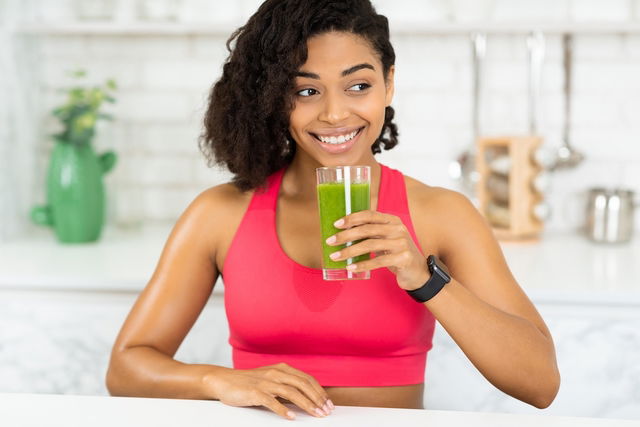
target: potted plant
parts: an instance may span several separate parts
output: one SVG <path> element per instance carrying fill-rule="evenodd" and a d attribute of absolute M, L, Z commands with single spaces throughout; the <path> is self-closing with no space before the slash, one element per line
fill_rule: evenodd
<path fill-rule="evenodd" d="M 99 237 L 104 223 L 105 203 L 103 175 L 112 169 L 116 161 L 116 154 L 110 150 L 98 156 L 91 145 L 98 120 L 112 120 L 111 116 L 102 111 L 105 102 L 110 103 L 116 102 L 112 95 L 116 88 L 114 80 L 109 80 L 102 86 L 87 86 L 77 85 L 67 90 L 67 99 L 64 104 L 54 109 L 52 113 L 62 125 L 62 131 L 53 135 L 54 145 L 48 170 L 46 186 L 47 205 L 34 207 L 31 212 L 31 218 L 36 224 L 52 226 L 59 241 L 65 243 L 76 243 L 96 241 Z M 79 80 L 87 74 L 83 71 L 75 71 L 71 76 Z"/>

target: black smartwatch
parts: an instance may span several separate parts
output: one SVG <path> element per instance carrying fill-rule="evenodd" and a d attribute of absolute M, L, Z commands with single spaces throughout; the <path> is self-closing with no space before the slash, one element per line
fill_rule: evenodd
<path fill-rule="evenodd" d="M 444 286 L 446 284 L 450 282 L 451 278 L 447 268 L 435 255 L 429 255 L 427 259 L 427 265 L 431 276 L 423 286 L 417 289 L 409 291 L 406 291 L 412 298 L 418 302 L 422 303 L 427 301 L 434 297 Z"/>

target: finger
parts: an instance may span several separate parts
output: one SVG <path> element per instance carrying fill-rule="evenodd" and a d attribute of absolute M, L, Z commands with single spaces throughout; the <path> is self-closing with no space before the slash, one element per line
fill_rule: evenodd
<path fill-rule="evenodd" d="M 379 256 L 372 259 L 352 264 L 346 267 L 349 271 L 356 272 L 366 271 L 384 267 L 393 267 L 402 268 L 409 263 L 411 257 L 408 251 L 404 251 L 400 253 L 395 253 Z"/>
<path fill-rule="evenodd" d="M 334 224 L 337 228 L 341 228 L 343 229 L 348 228 L 366 223 L 377 223 L 381 224 L 394 223 L 401 221 L 398 217 L 393 215 L 379 212 L 377 211 L 365 210 L 350 214 L 337 220 Z M 340 223 L 341 219 L 343 223 Z"/>
<path fill-rule="evenodd" d="M 402 223 L 396 224 L 373 224 L 369 223 L 363 225 L 357 226 L 337 233 L 326 240 L 327 244 L 334 246 L 344 244 L 348 242 L 352 242 L 371 238 L 376 239 L 384 238 L 389 239 L 393 239 L 403 237 L 408 235 L 408 230 Z"/>
<path fill-rule="evenodd" d="M 286 399 L 311 415 L 317 417 L 323 417 L 326 415 L 321 408 L 316 405 L 304 394 L 298 389 L 292 386 L 286 384 L 272 383 L 268 390 L 272 395 L 276 395 Z"/>
<path fill-rule="evenodd" d="M 328 395 L 322 386 L 317 381 L 314 377 L 302 371 L 300 371 L 284 363 L 281 369 L 290 375 L 289 380 L 292 384 L 305 393 L 305 395 L 315 403 L 319 408 L 323 410 L 329 399 Z"/>
<path fill-rule="evenodd" d="M 407 248 L 406 241 L 405 239 L 368 239 L 344 248 L 339 251 L 330 254 L 330 258 L 334 261 L 339 261 L 365 254 L 374 253 L 389 254 L 399 252 Z"/>
<path fill-rule="evenodd" d="M 295 413 L 288 408 L 282 404 L 274 397 L 266 393 L 262 393 L 261 398 L 261 405 L 269 409 L 275 413 L 286 419 L 292 420 L 295 419 Z"/>

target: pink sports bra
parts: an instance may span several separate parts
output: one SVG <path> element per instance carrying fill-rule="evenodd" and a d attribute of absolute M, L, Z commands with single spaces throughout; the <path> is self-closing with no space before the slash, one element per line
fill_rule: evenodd
<path fill-rule="evenodd" d="M 431 348 L 435 324 L 434 316 L 421 304 L 417 303 L 397 285 L 394 275 L 386 268 L 372 270 L 370 280 L 338 281 L 323 281 L 321 270 L 306 267 L 290 259 L 281 248 L 276 231 L 276 206 L 284 169 L 271 174 L 264 188 L 256 190 L 228 251 L 223 270 L 225 306 L 229 324 L 234 368 L 247 369 L 284 362 L 315 377 L 324 386 L 391 386 L 423 383 L 427 351 Z M 398 215 L 404 222 L 416 244 L 420 248 L 410 219 L 403 174 L 381 164 L 381 176 L 377 211 Z"/>

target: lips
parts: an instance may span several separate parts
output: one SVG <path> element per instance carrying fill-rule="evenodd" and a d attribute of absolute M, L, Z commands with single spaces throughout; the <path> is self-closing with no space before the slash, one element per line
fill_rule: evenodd
<path fill-rule="evenodd" d="M 320 138 L 318 134 L 310 133 L 321 148 L 324 151 L 331 154 L 338 154 L 343 153 L 349 150 L 358 140 L 361 134 L 364 127 L 356 128 L 357 132 L 356 135 L 352 138 L 346 141 L 337 143 L 323 142 Z M 351 130 L 341 129 L 336 129 L 337 132 L 329 134 L 322 134 L 322 136 L 325 140 L 329 137 L 338 137 L 341 135 L 350 135 L 353 131 L 353 127 Z"/>

